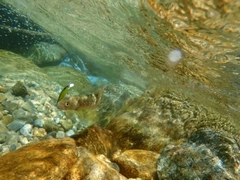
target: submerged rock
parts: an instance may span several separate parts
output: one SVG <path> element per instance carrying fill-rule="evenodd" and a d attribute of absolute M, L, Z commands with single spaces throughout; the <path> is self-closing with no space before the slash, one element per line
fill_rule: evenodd
<path fill-rule="evenodd" d="M 160 180 L 165 179 L 240 179 L 240 157 L 239 146 L 235 139 L 228 135 L 222 133 L 216 132 L 209 130 L 200 130 L 194 133 L 193 133 L 190 139 L 190 142 L 185 144 L 176 146 L 172 145 L 167 146 L 163 151 L 159 157 L 158 162 L 158 176 Z"/>
<path fill-rule="evenodd" d="M 46 140 L 33 144 L 23 147 L 17 150 L 0 157 L 0 179 L 9 179 L 13 180 L 24 179 L 28 180 L 33 179 L 63 179 L 68 172 L 71 167 L 77 162 L 77 151 L 75 143 L 73 139 L 69 138 L 63 139 L 56 139 Z"/>
<path fill-rule="evenodd" d="M 117 151 L 113 156 L 113 161 L 117 163 L 120 169 L 120 173 L 127 177 L 128 178 L 140 178 L 146 180 L 150 180 L 157 179 L 157 161 L 159 154 L 151 151 L 142 150 L 138 149 L 139 150 L 134 149 L 136 150 L 127 150 L 123 152 Z"/>
<path fill-rule="evenodd" d="M 236 134 L 235 128 L 233 125 L 233 120 L 226 118 L 218 112 L 216 112 L 200 104 L 198 104 L 185 97 L 183 94 L 172 91 L 165 91 L 158 89 L 154 89 L 149 91 L 148 91 L 140 97 L 128 102 L 128 104 L 123 107 L 115 118 L 108 124 L 107 128 L 113 132 L 118 142 L 118 145 L 123 149 L 142 149 L 160 152 L 167 145 L 171 143 L 180 143 L 187 140 L 192 133 L 193 132 L 200 128 L 205 129 L 218 129 L 218 130 Z"/>
<path fill-rule="evenodd" d="M 25 97 L 28 93 L 27 89 L 22 82 L 18 81 L 12 88 L 12 94 L 16 96 L 20 96 Z"/>
<path fill-rule="evenodd" d="M 111 157 L 112 154 L 117 150 L 117 146 L 115 138 L 112 132 L 108 130 L 94 125 L 95 126 L 92 126 L 79 132 L 72 136 L 72 138 L 74 138 L 76 142 L 77 146 L 82 146 L 86 148 L 91 153 L 96 155 L 98 154 L 102 154 L 106 156 L 107 157 Z"/>
<path fill-rule="evenodd" d="M 77 162 L 70 170 L 66 177 L 66 179 L 75 179 L 82 180 L 86 179 L 93 180 L 114 180 L 112 179 L 121 180 L 127 180 L 127 178 L 122 175 L 115 169 L 110 165 L 108 161 L 104 161 L 103 157 L 99 158 L 98 157 L 100 156 L 95 156 L 92 154 L 86 149 L 82 147 L 78 147 L 79 158 Z"/>

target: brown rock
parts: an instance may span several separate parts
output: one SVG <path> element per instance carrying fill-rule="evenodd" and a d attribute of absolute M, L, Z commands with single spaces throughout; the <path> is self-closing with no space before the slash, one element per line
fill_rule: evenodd
<path fill-rule="evenodd" d="M 79 158 L 77 162 L 71 169 L 65 178 L 67 180 L 88 180 L 86 179 L 93 180 L 126 180 L 127 178 L 123 176 L 117 171 L 108 164 L 108 162 L 100 161 L 104 158 L 100 158 L 101 160 L 100 160 L 95 156 L 87 151 L 84 147 L 80 147 L 78 148 Z"/>
<path fill-rule="evenodd" d="M 91 126 L 88 128 L 83 130 L 72 136 L 72 138 L 74 138 L 76 142 L 77 146 L 82 146 L 86 148 L 90 152 L 96 155 L 99 154 L 103 154 L 108 157 L 112 157 L 111 156 L 117 149 L 116 141 L 114 137 L 112 132 L 106 129 L 101 128 L 101 127 L 94 125 L 95 126 Z"/>
<path fill-rule="evenodd" d="M 66 174 L 73 164 L 77 162 L 77 151 L 75 143 L 73 139 L 69 138 L 63 139 L 53 139 L 41 141 L 37 143 L 29 145 L 12 152 L 0 157 L 0 179 L 9 179 L 13 180 L 26 179 L 24 180 L 33 179 L 63 179 Z"/>
<path fill-rule="evenodd" d="M 119 165 L 120 169 L 120 173 L 127 177 L 128 178 L 140 178 L 146 180 L 150 180 L 157 179 L 157 161 L 159 154 L 151 151 L 141 150 L 127 150 L 123 152 L 117 151 L 113 156 L 113 161 L 117 163 Z"/>

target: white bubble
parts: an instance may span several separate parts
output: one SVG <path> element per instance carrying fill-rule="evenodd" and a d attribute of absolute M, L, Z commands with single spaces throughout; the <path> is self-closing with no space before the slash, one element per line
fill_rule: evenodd
<path fill-rule="evenodd" d="M 170 53 L 168 55 L 168 64 L 171 66 L 175 66 L 181 59 L 183 55 L 182 51 L 177 49 L 170 51 Z"/>

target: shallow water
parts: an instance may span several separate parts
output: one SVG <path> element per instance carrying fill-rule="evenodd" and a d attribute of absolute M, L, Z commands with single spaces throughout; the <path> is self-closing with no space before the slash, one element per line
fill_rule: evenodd
<path fill-rule="evenodd" d="M 135 86 L 142 90 L 157 86 L 161 89 L 183 93 L 192 100 L 204 105 L 230 118 L 235 127 L 237 133 L 240 129 L 239 117 L 240 106 L 239 102 L 240 78 L 240 48 L 239 44 L 240 18 L 240 1 L 234 0 L 227 2 L 210 0 L 191 1 L 177 0 L 173 2 L 166 0 L 162 1 L 154 0 L 120 0 L 116 1 L 110 0 L 91 1 L 83 0 L 37 0 L 33 1 L 23 0 L 3 0 L 3 4 L 12 8 L 14 12 L 30 19 L 40 27 L 30 29 L 22 24 L 14 29 L 28 29 L 24 33 L 38 42 L 42 40 L 52 43 L 58 42 L 64 48 L 68 54 L 62 58 L 62 66 L 67 60 L 71 61 L 68 65 L 82 71 L 88 77 L 94 78 L 99 77 L 102 82 L 109 82 L 115 84 L 121 83 Z M 172 50 L 179 50 L 181 58 L 179 62 L 170 62 L 169 55 Z M 17 52 L 30 48 L 33 41 L 24 36 L 27 41 L 20 50 L 16 47 L 7 49 Z M 8 25 L 2 21 L 1 27 Z M 44 35 L 39 39 L 39 34 Z"/>

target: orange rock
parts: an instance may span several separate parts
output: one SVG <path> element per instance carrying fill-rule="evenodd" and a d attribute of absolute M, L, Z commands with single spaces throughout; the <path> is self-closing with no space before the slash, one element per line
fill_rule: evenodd
<path fill-rule="evenodd" d="M 71 169 L 65 178 L 67 180 L 84 180 L 88 179 L 91 180 L 114 180 L 112 179 L 121 180 L 127 180 L 127 178 L 120 174 L 117 170 L 112 167 L 109 163 L 112 163 L 108 160 L 105 160 L 108 158 L 98 157 L 101 155 L 95 156 L 87 151 L 84 147 L 79 147 L 78 150 L 79 154 L 79 158 L 77 162 Z"/>
<path fill-rule="evenodd" d="M 64 178 L 68 171 L 77 161 L 78 156 L 75 141 L 69 137 L 64 139 L 56 139 L 44 140 L 24 147 L 0 157 L 0 179 L 4 180 L 5 179 L 17 180 L 22 179 L 26 180 L 31 179 L 54 179 L 56 180 Z"/>
<path fill-rule="evenodd" d="M 140 178 L 146 180 L 152 180 L 157 179 L 157 161 L 159 154 L 151 151 L 143 150 L 127 150 L 123 152 L 117 151 L 113 156 L 113 161 L 117 163 L 119 165 L 120 169 L 120 173 L 127 177 L 128 178 Z"/>

